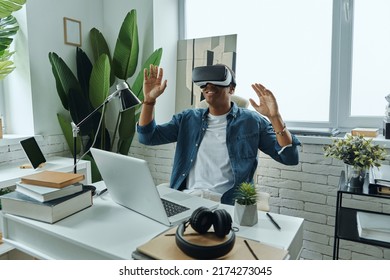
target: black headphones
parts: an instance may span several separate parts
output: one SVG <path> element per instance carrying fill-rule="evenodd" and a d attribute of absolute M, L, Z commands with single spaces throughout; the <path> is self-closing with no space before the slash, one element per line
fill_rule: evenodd
<path fill-rule="evenodd" d="M 187 255 L 196 259 L 215 259 L 223 256 L 230 252 L 234 245 L 235 241 L 235 233 L 232 229 L 232 219 L 229 213 L 223 209 L 218 209 L 213 212 L 205 207 L 200 207 L 192 213 L 189 221 L 183 223 L 178 226 L 175 237 L 177 246 Z M 212 246 L 202 246 L 188 242 L 183 236 L 185 230 L 188 225 L 191 225 L 194 230 L 200 234 L 206 233 L 213 224 L 215 235 L 222 239 L 227 235 L 227 240 L 220 244 Z"/>

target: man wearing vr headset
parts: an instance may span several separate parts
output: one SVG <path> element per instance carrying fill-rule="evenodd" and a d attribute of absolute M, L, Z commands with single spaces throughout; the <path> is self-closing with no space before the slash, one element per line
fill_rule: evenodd
<path fill-rule="evenodd" d="M 163 69 L 151 64 L 149 72 L 144 69 L 144 101 L 137 129 L 140 143 L 147 145 L 157 145 L 177 142 L 173 168 L 169 187 L 190 192 L 200 190 L 206 190 L 220 196 L 221 203 L 234 205 L 234 190 L 243 182 L 252 182 L 258 162 L 258 150 L 262 151 L 277 161 L 287 165 L 298 165 L 299 158 L 297 146 L 301 144 L 297 138 L 288 131 L 279 112 L 277 103 L 273 93 L 260 84 L 256 83 L 251 86 L 259 98 L 259 105 L 251 98 L 251 104 L 257 112 L 239 107 L 229 99 L 234 92 L 236 84 L 233 70 L 224 65 L 218 65 L 198 67 L 193 70 L 193 82 L 200 87 L 203 95 L 209 105 L 207 109 L 199 108 L 186 110 L 173 116 L 168 123 L 157 125 L 154 118 L 153 111 L 157 98 L 163 93 L 167 86 L 167 81 L 163 79 Z"/>

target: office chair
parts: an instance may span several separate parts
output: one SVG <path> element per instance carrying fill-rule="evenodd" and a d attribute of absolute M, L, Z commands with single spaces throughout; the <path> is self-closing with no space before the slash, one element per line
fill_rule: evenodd
<path fill-rule="evenodd" d="M 246 99 L 242 97 L 236 95 L 232 95 L 230 100 L 237 104 L 238 107 L 244 108 L 248 108 L 249 104 L 249 101 Z M 208 106 L 208 104 L 205 99 L 200 102 L 198 107 L 201 108 L 207 108 Z"/>

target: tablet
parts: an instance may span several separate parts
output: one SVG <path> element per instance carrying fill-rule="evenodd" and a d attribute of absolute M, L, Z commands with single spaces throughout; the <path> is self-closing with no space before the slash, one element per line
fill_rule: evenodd
<path fill-rule="evenodd" d="M 38 168 L 40 165 L 46 162 L 46 160 L 39 146 L 34 137 L 31 137 L 24 140 L 20 141 L 20 143 L 31 165 L 34 169 Z"/>

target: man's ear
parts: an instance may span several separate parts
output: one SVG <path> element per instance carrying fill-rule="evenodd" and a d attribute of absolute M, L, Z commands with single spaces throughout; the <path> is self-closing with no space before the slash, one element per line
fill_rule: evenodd
<path fill-rule="evenodd" d="M 229 93 L 232 95 L 233 95 L 235 91 L 235 87 L 232 85 L 230 85 L 230 89 Z"/>

